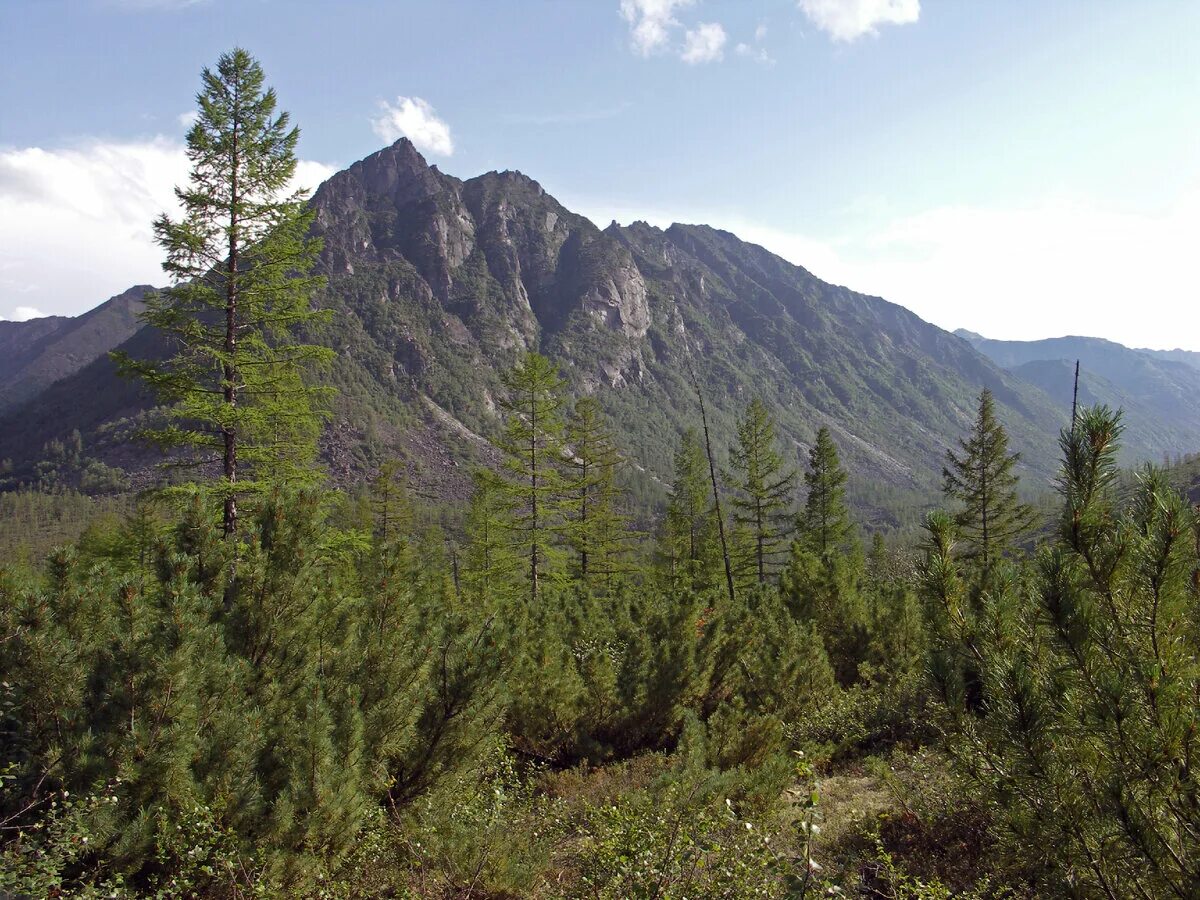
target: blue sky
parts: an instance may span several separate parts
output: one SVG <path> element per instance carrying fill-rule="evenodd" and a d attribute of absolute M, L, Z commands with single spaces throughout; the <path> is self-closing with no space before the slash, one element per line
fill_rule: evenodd
<path fill-rule="evenodd" d="M 1188 2 L 888 0 L 505 0 L 319 3 L 302 0 L 2 0 L 0 21 L 0 317 L 80 312 L 132 283 L 161 281 L 148 224 L 186 173 L 180 146 L 200 69 L 236 43 L 255 53 L 302 130 L 303 178 L 312 183 L 407 132 L 441 169 L 465 178 L 491 169 L 520 168 L 563 202 L 596 220 L 707 221 L 762 244 L 831 281 L 900 302 L 937 324 L 1013 339 L 1089 332 L 1138 346 L 1200 348 L 1200 305 L 1191 264 L 1200 243 L 1200 4 Z"/>

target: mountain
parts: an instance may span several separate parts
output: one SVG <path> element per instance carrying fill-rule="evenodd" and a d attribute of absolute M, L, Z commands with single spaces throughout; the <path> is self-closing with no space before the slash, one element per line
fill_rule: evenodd
<path fill-rule="evenodd" d="M 733 436 L 735 418 L 754 395 L 761 395 L 775 414 L 791 460 L 799 467 L 818 427 L 829 426 L 854 476 L 856 505 L 870 516 L 894 522 L 893 510 L 935 495 L 946 450 L 970 427 L 981 387 L 991 387 L 1029 476 L 1046 484 L 1055 468 L 1054 438 L 1066 417 L 1043 391 L 997 365 L 971 345 L 892 303 L 823 282 L 805 270 L 729 233 L 701 225 L 612 225 L 604 229 L 562 206 L 534 180 L 518 172 L 492 172 L 462 181 L 430 165 L 403 139 L 331 177 L 314 195 L 315 231 L 325 240 L 319 266 L 329 283 L 319 302 L 335 310 L 334 324 L 315 336 L 337 352 L 328 380 L 340 390 L 322 448 L 334 479 L 350 480 L 392 453 L 405 458 L 421 491 L 434 496 L 461 496 L 470 463 L 495 457 L 489 441 L 499 432 L 500 373 L 530 347 L 557 359 L 573 393 L 594 393 L 612 417 L 633 460 L 631 486 L 644 498 L 662 498 L 679 432 L 698 420 L 690 370 L 694 369 L 709 403 L 717 448 L 723 455 Z M 9 458 L 16 478 L 30 472 L 44 445 L 79 427 L 88 453 L 139 473 L 149 462 L 127 443 L 130 430 L 150 402 L 139 387 L 116 381 L 108 358 L 99 357 L 0 418 L 0 459 Z M 143 330 L 122 345 L 134 355 L 156 352 L 156 336 Z"/>
<path fill-rule="evenodd" d="M 75 373 L 132 336 L 141 327 L 137 317 L 142 308 L 144 294 L 153 288 L 144 285 L 131 288 L 78 317 L 46 317 L 19 323 L 0 321 L 0 414 L 16 407 L 59 380 Z"/>
<path fill-rule="evenodd" d="M 1200 371 L 1200 352 L 1183 350 L 1182 349 L 1166 350 L 1139 349 L 1137 352 L 1143 353 L 1158 358 L 1186 364 Z"/>
<path fill-rule="evenodd" d="M 1046 392 L 1068 415 L 1071 403 L 1075 359 L 1081 363 L 1080 403 L 1101 403 L 1124 409 L 1126 426 L 1125 461 L 1130 462 L 1195 451 L 1200 445 L 1200 369 L 1186 362 L 1187 351 L 1149 351 L 1132 349 L 1105 339 L 1072 336 L 1034 341 L 1004 341 L 987 339 L 961 329 L 957 333 L 999 365 Z"/>

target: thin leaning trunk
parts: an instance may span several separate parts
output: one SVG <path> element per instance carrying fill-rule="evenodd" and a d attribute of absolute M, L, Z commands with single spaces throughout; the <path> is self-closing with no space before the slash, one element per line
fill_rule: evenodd
<path fill-rule="evenodd" d="M 702 424 L 717 521 L 728 594 L 731 604 L 735 602 L 735 590 L 727 541 L 724 527 L 717 476 L 714 462 L 703 394 L 689 355 L 688 364 L 692 382 L 698 398 L 702 419 Z"/>

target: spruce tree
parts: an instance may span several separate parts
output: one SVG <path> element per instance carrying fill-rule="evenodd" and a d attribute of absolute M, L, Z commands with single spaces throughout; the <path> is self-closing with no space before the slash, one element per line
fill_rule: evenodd
<path fill-rule="evenodd" d="M 509 513 L 510 544 L 516 555 L 524 559 L 530 601 L 536 604 L 543 580 L 560 562 L 558 550 L 563 519 L 564 475 L 563 383 L 554 364 L 544 356 L 530 352 L 504 378 L 509 395 L 502 403 L 507 416 L 500 447 L 505 454 L 503 486 Z"/>
<path fill-rule="evenodd" d="M 264 88 L 264 70 L 247 52 L 239 48 L 221 56 L 215 70 L 203 70 L 197 119 L 187 135 L 187 155 L 191 163 L 190 183 L 175 190 L 184 212 L 178 220 L 164 214 L 153 223 L 156 240 L 167 256 L 163 266 L 173 286 L 149 296 L 141 319 L 168 338 L 173 356 L 162 362 L 115 355 L 122 372 L 143 377 L 169 408 L 169 423 L 145 433 L 163 447 L 190 448 L 191 454 L 174 462 L 199 466 L 219 464 L 223 530 L 227 539 L 237 531 L 239 497 L 262 489 L 264 482 L 311 483 L 323 393 L 305 382 L 305 369 L 332 356 L 331 350 L 300 341 L 298 331 L 326 317 L 310 304 L 323 279 L 310 275 L 321 243 L 307 234 L 315 212 L 306 206 L 304 191 L 286 193 L 297 167 L 295 152 L 299 135 L 286 112 L 276 113 L 276 92 Z"/>
<path fill-rule="evenodd" d="M 585 584 L 598 578 L 607 578 L 616 573 L 623 553 L 628 550 L 631 536 L 627 517 L 618 509 L 620 497 L 615 482 L 616 470 L 623 460 L 615 444 L 611 430 L 594 398 L 584 397 L 577 402 L 567 428 L 568 460 L 566 509 L 569 542 L 574 552 L 576 572 Z"/>
<path fill-rule="evenodd" d="M 1019 501 L 1016 488 L 1019 480 L 1014 471 L 1020 455 L 1008 452 L 1008 438 L 1002 424 L 995 418 L 993 394 L 985 387 L 980 396 L 978 412 L 970 436 L 960 442 L 961 454 L 947 451 L 947 464 L 943 470 L 943 492 L 962 506 L 955 518 L 959 534 L 968 546 L 968 555 L 978 560 L 984 573 L 1013 546 L 1017 539 L 1032 527 L 1033 509 Z"/>
<path fill-rule="evenodd" d="M 737 442 L 731 449 L 734 494 L 733 501 L 735 523 L 747 532 L 752 545 L 749 561 L 760 584 L 766 581 L 768 573 L 774 569 L 776 558 L 784 549 L 793 527 L 791 508 L 796 473 L 786 466 L 776 447 L 776 432 L 774 423 L 761 399 L 756 398 L 749 404 L 737 427 Z"/>
<path fill-rule="evenodd" d="M 842 547 L 853 529 L 845 499 L 847 476 L 840 463 L 838 452 L 827 427 L 819 428 L 814 444 L 809 451 L 808 470 L 803 474 L 808 493 L 800 519 L 800 529 L 805 541 L 824 558 Z"/>

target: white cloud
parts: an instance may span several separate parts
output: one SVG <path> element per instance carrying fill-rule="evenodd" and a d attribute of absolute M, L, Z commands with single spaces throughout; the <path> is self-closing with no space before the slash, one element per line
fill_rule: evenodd
<path fill-rule="evenodd" d="M 678 27 L 680 23 L 675 17 L 675 12 L 693 4 L 694 0 L 620 0 L 620 15 L 630 24 L 631 34 L 631 42 L 635 51 L 644 56 L 665 49 L 670 42 L 672 30 Z"/>
<path fill-rule="evenodd" d="M 437 116 L 432 106 L 422 98 L 398 96 L 395 105 L 381 100 L 382 114 L 371 121 L 373 131 L 389 144 L 406 136 L 420 151 L 449 157 L 455 151 L 449 125 Z"/>
<path fill-rule="evenodd" d="M 35 307 L 27 306 L 18 306 L 13 310 L 12 321 L 21 322 L 28 321 L 32 319 L 44 317 L 47 315 Z"/>
<path fill-rule="evenodd" d="M 189 130 L 199 118 L 199 113 L 195 110 L 191 110 L 177 115 L 177 122 L 184 130 Z"/>
<path fill-rule="evenodd" d="M 877 26 L 891 24 L 909 24 L 917 21 L 920 13 L 920 0 L 799 0 L 800 9 L 814 25 L 827 33 L 836 41 L 851 42 L 864 35 L 877 33 Z"/>
<path fill-rule="evenodd" d="M 754 35 L 755 42 L 760 42 L 765 39 L 767 32 L 767 26 L 761 24 L 756 27 Z"/>
<path fill-rule="evenodd" d="M 856 235 L 815 235 L 771 226 L 719 211 L 699 209 L 651 212 L 582 202 L 576 206 L 599 225 L 642 219 L 662 228 L 674 221 L 711 224 L 768 249 L 826 281 L 896 302 L 945 329 L 962 327 L 1000 339 L 1033 339 L 1070 334 L 1098 335 L 1131 346 L 1200 350 L 1200 306 L 1187 290 L 1193 278 L 1195 247 L 1200 244 L 1200 192 L 1199 188 L 1166 211 L 1152 216 L 1110 209 L 1083 199 L 1046 198 L 1042 203 L 1010 208 L 944 207 L 884 220 Z"/>
<path fill-rule="evenodd" d="M 71 148 L 47 149 L 32 147 L 0 150 L 0 310 L 20 300 L 21 306 L 63 314 L 76 314 L 137 283 L 162 284 L 161 251 L 153 242 L 151 223 L 160 212 L 178 213 L 173 187 L 187 181 L 189 167 L 182 142 L 158 136 L 150 140 L 123 142 L 89 141 Z M 294 185 L 311 188 L 333 173 L 331 167 L 302 160 Z"/>
<path fill-rule="evenodd" d="M 686 33 L 681 58 L 686 64 L 697 64 L 716 61 L 723 59 L 723 50 L 727 37 L 723 27 L 718 23 L 700 23 L 693 29 L 689 29 Z"/>

